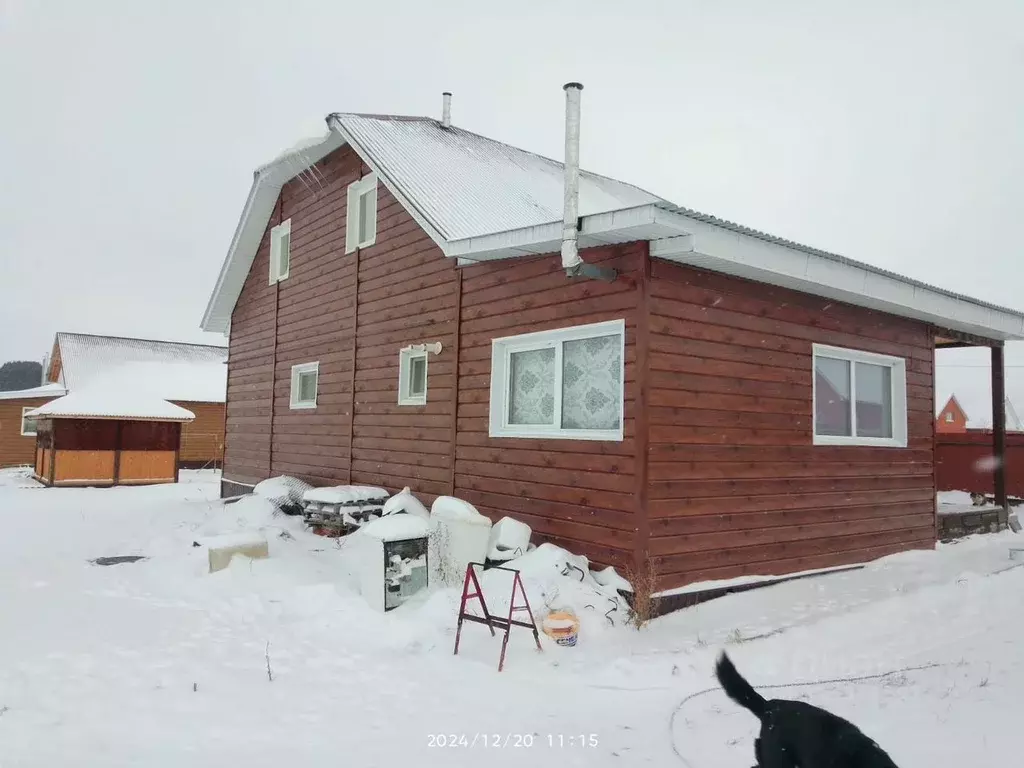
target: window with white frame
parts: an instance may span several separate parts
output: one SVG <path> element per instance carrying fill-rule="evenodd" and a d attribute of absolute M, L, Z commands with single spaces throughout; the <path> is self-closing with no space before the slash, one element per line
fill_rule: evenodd
<path fill-rule="evenodd" d="M 351 253 L 357 249 L 371 246 L 376 242 L 377 216 L 377 174 L 371 173 L 348 186 L 346 237 L 346 253 Z"/>
<path fill-rule="evenodd" d="M 35 409 L 35 406 L 22 408 L 21 425 L 21 436 L 33 437 L 37 435 L 36 419 L 28 416 L 26 414 Z"/>
<path fill-rule="evenodd" d="M 293 365 L 291 371 L 290 409 L 311 409 L 316 407 L 317 403 L 318 377 L 318 362 Z"/>
<path fill-rule="evenodd" d="M 905 447 L 907 443 L 906 363 L 903 358 L 815 344 L 813 348 L 813 399 L 814 443 L 822 445 L 852 445 Z"/>
<path fill-rule="evenodd" d="M 946 412 L 945 417 L 945 421 L 948 423 L 953 423 L 954 421 L 954 414 L 950 411 L 951 412 Z"/>
<path fill-rule="evenodd" d="M 291 222 L 289 219 L 271 229 L 270 238 L 270 270 L 269 281 L 271 285 L 286 279 L 289 275 L 290 269 L 290 244 Z"/>
<path fill-rule="evenodd" d="M 624 320 L 605 322 L 492 340 L 492 358 L 490 412 L 490 435 L 500 437 L 560 438 L 600 440 L 623 440 L 624 368 Z"/>
<path fill-rule="evenodd" d="M 426 350 L 408 346 L 400 351 L 399 386 L 399 405 L 422 405 L 426 404 L 427 388 L 427 360 L 428 354 Z"/>

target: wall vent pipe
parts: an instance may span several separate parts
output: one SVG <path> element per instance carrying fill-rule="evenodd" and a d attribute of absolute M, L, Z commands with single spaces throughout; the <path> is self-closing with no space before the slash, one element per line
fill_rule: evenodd
<path fill-rule="evenodd" d="M 442 126 L 447 129 L 451 127 L 451 100 L 452 94 L 449 92 L 443 92 Z"/>

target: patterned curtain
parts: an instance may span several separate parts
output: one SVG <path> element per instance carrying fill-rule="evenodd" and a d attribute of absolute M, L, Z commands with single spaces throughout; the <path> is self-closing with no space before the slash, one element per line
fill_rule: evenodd
<path fill-rule="evenodd" d="M 554 420 L 554 400 L 555 348 L 548 348 L 514 353 L 510 354 L 511 375 L 510 398 L 508 420 L 509 424 L 520 425 L 552 425 Z"/>
<path fill-rule="evenodd" d="M 563 374 L 562 427 L 569 429 L 618 429 L 622 417 L 620 413 L 621 339 L 618 334 L 565 342 L 563 348 Z"/>

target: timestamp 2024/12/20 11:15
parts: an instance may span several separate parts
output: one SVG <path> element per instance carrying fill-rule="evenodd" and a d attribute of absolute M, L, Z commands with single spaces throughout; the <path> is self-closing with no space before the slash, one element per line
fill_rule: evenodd
<path fill-rule="evenodd" d="M 485 749 L 545 747 L 550 748 L 593 748 L 599 745 L 598 734 L 576 733 L 436 733 L 427 735 L 427 746 L 431 748 L 478 748 Z"/>

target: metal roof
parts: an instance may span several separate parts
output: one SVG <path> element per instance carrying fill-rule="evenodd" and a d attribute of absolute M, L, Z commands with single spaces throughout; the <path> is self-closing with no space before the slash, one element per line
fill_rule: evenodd
<path fill-rule="evenodd" d="M 141 339 L 59 332 L 56 337 L 61 363 L 61 383 L 71 392 L 95 384 L 105 387 L 119 381 L 138 391 L 144 391 L 152 395 L 173 400 L 208 402 L 223 402 L 225 398 L 227 347 Z"/>
<path fill-rule="evenodd" d="M 1020 310 L 1008 308 L 935 286 L 895 272 L 831 252 L 826 251 L 773 235 L 685 207 L 662 203 L 657 207 L 706 223 L 766 242 L 778 245 L 832 261 L 847 266 L 851 266 L 893 279 L 923 289 L 1000 312 L 1021 315 Z"/>
<path fill-rule="evenodd" d="M 227 333 L 232 312 L 283 184 L 348 142 L 379 178 L 448 257 L 457 258 L 459 264 L 520 255 L 557 252 L 561 236 L 563 197 L 563 163 L 424 117 L 336 113 L 327 116 L 328 131 L 323 136 L 299 143 L 256 171 L 252 188 L 201 324 L 204 329 Z M 644 240 L 651 241 L 651 256 L 819 295 L 991 339 L 1024 339 L 1024 313 L 942 289 L 872 265 L 780 238 L 675 204 L 631 184 L 580 171 L 580 247 Z"/>
<path fill-rule="evenodd" d="M 341 113 L 333 115 L 357 147 L 370 156 L 383 175 L 398 187 L 445 240 L 451 241 L 560 221 L 563 214 L 563 163 L 453 126 L 446 129 L 435 119 Z M 634 185 L 581 170 L 579 213 L 581 217 L 666 201 Z"/>
<path fill-rule="evenodd" d="M 54 383 L 49 383 L 37 387 L 21 390 L 0 391 L 0 400 L 44 398 L 49 397 L 58 397 L 66 394 L 66 390 L 62 385 Z"/>

